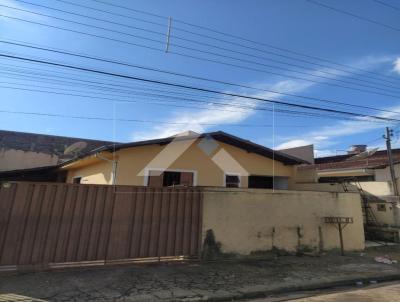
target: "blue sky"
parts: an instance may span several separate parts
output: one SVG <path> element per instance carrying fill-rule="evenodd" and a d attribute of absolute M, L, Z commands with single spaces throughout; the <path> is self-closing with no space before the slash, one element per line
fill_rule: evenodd
<path fill-rule="evenodd" d="M 259 52 L 180 32 L 175 27 L 193 31 L 292 57 L 292 59 L 266 54 L 263 63 L 293 69 L 298 73 L 263 67 L 264 73 L 176 55 L 174 52 L 191 53 L 175 44 L 236 56 L 230 53 L 171 38 L 171 53 L 147 49 L 124 43 L 77 34 L 0 16 L 0 39 L 14 40 L 88 54 L 95 56 L 261 88 L 395 111 L 400 111 L 400 103 L 396 89 L 400 89 L 400 32 L 362 21 L 301 0 L 233 1 L 194 0 L 168 1 L 117 1 L 103 0 L 109 3 L 118 4 L 172 18 L 172 34 L 260 56 Z M 283 115 L 258 108 L 272 109 L 271 105 L 236 99 L 225 100 L 218 96 L 212 98 L 233 104 L 222 106 L 204 104 L 195 108 L 178 107 L 189 105 L 175 100 L 175 106 L 162 105 L 139 94 L 125 94 L 122 98 L 131 102 L 113 102 L 104 98 L 113 98 L 112 93 L 89 88 L 83 84 L 72 86 L 40 82 L 25 72 L 25 77 L 15 76 L 16 68 L 33 68 L 43 73 L 54 74 L 127 87 L 152 89 L 152 86 L 134 82 L 6 59 L 0 59 L 0 86 L 41 90 L 38 86 L 45 86 L 74 96 L 20 90 L 0 87 L 1 99 L 0 110 L 129 119 L 148 121 L 164 121 L 168 123 L 142 123 L 71 119 L 6 113 L 0 113 L 0 129 L 22 131 L 127 142 L 135 140 L 167 136 L 190 129 L 198 132 L 222 130 L 271 147 L 282 148 L 314 143 L 318 156 L 344 151 L 352 144 L 368 143 L 372 146 L 382 146 L 385 124 L 359 120 L 348 121 Z M 107 28 L 109 32 L 0 6 L 0 13 L 7 16 L 99 35 L 163 49 L 165 45 L 142 40 L 112 31 L 121 31 L 165 42 L 165 37 L 132 29 L 132 26 L 163 32 L 167 32 L 167 20 L 137 13 L 116 7 L 111 7 L 93 0 L 69 0 L 74 3 L 157 22 L 165 23 L 165 27 L 149 25 L 138 21 L 78 7 L 61 1 L 40 0 L 26 0 L 32 3 L 126 24 L 130 28 L 71 15 L 13 0 L 1 0 L 0 4 Z M 363 110 L 291 97 L 278 96 L 270 93 L 175 77 L 109 64 L 0 44 L 1 52 L 37 57 L 121 73 L 268 98 L 277 98 L 290 102 L 322 106 L 357 112 Z M 345 1 L 321 0 L 319 1 L 400 29 L 400 11 L 382 5 L 372 0 L 359 0 Z M 256 45 L 175 22 L 176 19 L 211 28 L 277 47 L 326 59 L 364 70 L 356 76 L 340 71 L 343 67 L 265 46 Z M 399 118 L 393 112 L 363 111 L 368 113 Z M 301 66 L 296 68 L 270 62 L 269 58 Z M 199 57 L 222 61 L 222 58 L 194 52 Z M 228 124 L 255 125 L 274 125 L 274 127 L 239 127 Z M 294 79 L 301 72 L 303 78 L 316 80 L 320 83 Z M 93 98 L 78 97 L 76 91 L 82 91 Z M 330 84 L 350 86 L 357 89 L 345 89 Z M 308 60 L 325 66 L 307 64 L 302 60 Z M 245 104 L 247 109 L 238 109 L 238 104 Z M 239 63 L 259 69 L 256 65 Z M 396 6 L 396 1 L 384 0 Z M 378 93 L 358 91 L 358 88 Z M 211 95 L 201 95 L 204 101 Z M 250 57 L 238 56 L 248 60 L 255 60 Z M 323 80 L 314 76 L 324 76 Z"/>

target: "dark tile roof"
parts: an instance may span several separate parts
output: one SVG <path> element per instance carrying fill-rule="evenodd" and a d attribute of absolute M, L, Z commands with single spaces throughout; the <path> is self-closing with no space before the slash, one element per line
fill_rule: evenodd
<path fill-rule="evenodd" d="M 315 160 L 315 165 L 318 170 L 343 169 L 358 168 L 382 168 L 388 165 L 388 161 L 387 150 L 381 150 L 376 152 L 367 158 L 353 161 L 349 159 L 355 154 L 350 154 L 333 156 L 317 158 Z M 392 149 L 393 160 L 396 162 L 400 161 L 400 149 Z"/>
<path fill-rule="evenodd" d="M 81 156 L 74 160 L 64 163 L 64 165 L 93 154 L 104 151 L 114 152 L 123 149 L 141 146 L 158 144 L 159 145 L 164 145 L 168 144 L 174 140 L 184 140 L 196 138 L 203 138 L 208 137 L 227 144 L 234 146 L 252 153 L 255 153 L 265 157 L 272 158 L 283 163 L 288 165 L 307 164 L 307 162 L 303 160 L 266 147 L 221 131 L 211 132 L 193 136 L 184 136 L 178 137 L 174 136 L 170 137 L 141 141 L 128 143 L 114 144 L 110 144 L 99 148 Z"/>
<path fill-rule="evenodd" d="M 113 142 L 80 138 L 57 136 L 41 134 L 10 131 L 0 130 L 0 149 L 12 149 L 25 151 L 29 151 L 48 154 L 52 155 L 63 156 L 65 148 L 77 142 L 86 142 L 87 144 L 86 148 L 82 150 L 83 154 L 101 146 L 110 144 Z"/>

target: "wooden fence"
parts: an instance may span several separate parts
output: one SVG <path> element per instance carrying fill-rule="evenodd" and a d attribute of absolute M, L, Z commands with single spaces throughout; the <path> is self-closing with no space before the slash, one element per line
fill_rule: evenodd
<path fill-rule="evenodd" d="M 31 267 L 52 267 L 83 263 L 91 264 L 124 261 L 141 258 L 158 258 L 172 256 L 195 256 L 199 254 L 201 246 L 201 236 L 202 190 L 195 188 L 185 188 L 179 189 L 124 186 L 84 185 L 57 183 L 22 183 L 3 183 L 0 189 L 0 269 L 23 269 Z"/>

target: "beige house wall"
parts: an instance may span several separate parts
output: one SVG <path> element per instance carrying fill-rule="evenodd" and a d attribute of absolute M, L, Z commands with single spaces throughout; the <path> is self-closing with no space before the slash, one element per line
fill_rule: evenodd
<path fill-rule="evenodd" d="M 118 160 L 116 184 L 123 185 L 144 185 L 146 170 L 155 170 L 159 169 L 191 171 L 195 173 L 195 185 L 202 186 L 224 186 L 224 171 L 235 174 L 241 174 L 241 187 L 248 187 L 247 173 L 252 175 L 281 176 L 289 178 L 289 185 L 293 184 L 293 179 L 295 167 L 252 153 L 243 150 L 230 145 L 218 142 L 219 147 L 210 156 L 205 153 L 197 146 L 199 140 L 197 140 L 179 156 L 175 160 L 173 156 L 180 153 L 179 141 L 175 147 L 177 149 L 172 154 L 168 154 L 160 160 L 154 160 L 167 146 L 152 145 L 123 149 L 116 152 L 114 156 Z M 69 166 L 64 167 L 68 172 L 67 182 L 72 182 L 72 178 L 78 176 L 82 176 L 82 183 L 87 184 L 111 184 L 111 163 L 94 158 L 79 161 Z M 107 156 L 112 159 L 111 153 L 103 153 L 102 156 Z M 163 166 L 168 163 L 166 167 Z"/>
<path fill-rule="evenodd" d="M 112 170 L 110 163 L 103 161 L 99 161 L 101 162 L 96 162 L 92 164 L 79 169 L 72 170 L 68 172 L 67 180 L 68 184 L 73 182 L 73 178 L 77 177 L 81 177 L 81 184 L 112 184 L 111 174 Z"/>
<path fill-rule="evenodd" d="M 27 169 L 37 167 L 48 166 L 57 164 L 58 160 L 58 156 L 49 154 L 11 149 L 4 149 L 3 147 L 0 151 L 0 171 L 5 171 L 21 169 Z"/>
<path fill-rule="evenodd" d="M 359 194 L 348 193 L 311 192 L 291 191 L 280 191 L 245 189 L 207 189 L 204 194 L 203 217 L 203 239 L 208 229 L 213 230 L 217 242 L 220 242 L 222 251 L 226 253 L 248 254 L 259 251 L 266 251 L 276 248 L 288 251 L 295 251 L 299 248 L 305 247 L 312 250 L 330 250 L 340 248 L 340 243 L 337 229 L 333 225 L 324 223 L 323 216 L 340 216 L 353 217 L 354 223 L 347 226 L 343 233 L 345 251 L 364 250 L 363 218 Z"/>

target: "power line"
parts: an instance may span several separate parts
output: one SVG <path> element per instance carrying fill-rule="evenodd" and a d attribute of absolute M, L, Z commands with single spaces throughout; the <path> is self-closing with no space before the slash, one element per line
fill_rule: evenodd
<path fill-rule="evenodd" d="M 180 101 L 184 101 L 194 103 L 201 103 L 209 105 L 211 104 L 216 105 L 223 105 L 223 106 L 250 110 L 262 110 L 271 111 L 271 109 L 263 108 L 265 107 L 260 108 L 256 108 L 249 106 L 241 106 L 236 104 L 220 102 L 215 102 L 194 99 L 190 98 L 173 96 L 160 94 L 138 92 L 130 91 L 128 95 L 128 93 L 117 94 L 113 94 L 101 93 L 102 96 L 117 97 L 126 97 L 131 99 L 132 95 L 139 96 L 143 98 L 147 97 L 151 98 L 164 99 L 173 99 L 169 102 Z M 0 84 L 15 85 L 19 86 L 23 85 L 24 87 L 28 86 L 36 88 L 45 89 L 54 89 L 76 93 L 88 93 L 85 91 L 68 89 L 64 88 L 44 86 L 14 83 L 8 82 L 0 82 Z M 43 92 L 45 91 L 39 90 L 30 90 L 32 91 Z M 82 96 L 84 95 L 78 94 L 74 94 L 74 96 Z M 102 89 L 97 88 L 98 91 Z M 105 99 L 110 100 L 109 97 Z M 127 100 L 120 100 L 123 101 L 129 101 Z M 1 88 L 6 86 L 0 86 Z M 94 92 L 98 95 L 99 93 Z M 7 88 L 12 88 L 7 86 Z"/>
<path fill-rule="evenodd" d="M 179 125 L 189 125 L 212 126 L 219 126 L 246 127 L 255 128 L 259 127 L 264 128 L 268 128 L 273 127 L 272 125 L 252 124 L 245 124 L 223 123 L 218 124 L 212 123 L 199 123 L 191 121 L 187 122 L 175 122 L 156 120 L 147 120 L 133 119 L 117 118 L 113 118 L 93 116 L 82 116 L 72 115 L 58 114 L 38 112 L 19 111 L 5 110 L 0 110 L 0 113 L 14 114 L 52 117 L 63 118 L 77 119 L 88 120 L 111 121 L 123 122 L 144 123 L 158 124 Z M 277 127 L 289 128 L 308 127 L 312 127 L 305 125 L 278 125 Z"/>
<path fill-rule="evenodd" d="M 37 68 L 8 64 L 0 64 L 0 66 L 4 66 L 2 73 L 7 75 L 11 75 L 28 78 L 30 80 L 35 79 L 30 76 L 32 75 L 46 82 L 53 81 L 65 84 L 77 84 L 76 82 L 64 81 L 60 80 L 48 79 L 49 77 L 53 77 L 75 81 L 110 86 L 113 86 L 106 89 L 115 90 L 119 90 L 114 87 L 115 86 L 129 89 L 124 91 L 129 91 L 134 87 L 130 86 L 122 85 L 118 82 L 114 82 L 104 81 L 100 82 L 91 80 L 86 80 L 69 77 L 65 76 L 65 72 L 59 72 L 44 70 Z M 152 88 L 150 90 L 154 91 L 171 93 L 184 95 L 193 96 L 193 94 L 180 92 L 182 91 L 177 92 L 177 90 L 172 91 L 168 90 L 159 90 Z M 365 109 L 366 107 L 362 106 L 347 104 L 342 105 L 348 107 L 348 106 Z M 204 97 L 208 99 L 213 99 L 208 95 L 202 95 L 196 94 L 195 97 Z M 228 98 L 224 97 L 224 100 L 236 100 L 233 98 Z M 103 88 L 103 86 L 91 86 L 96 88 L 99 87 Z M 141 90 L 149 90 L 148 88 L 141 88 Z M 80 84 L 85 87 L 90 85 L 86 85 Z M 39 59 L 44 59 L 39 57 L 35 57 Z M 56 73 L 57 75 L 53 75 L 52 73 Z M 58 74 L 62 74 L 61 76 Z"/>
<path fill-rule="evenodd" d="M 400 28 L 394 27 L 390 25 L 371 19 L 358 15 L 352 13 L 341 9 L 324 4 L 314 0 L 304 0 L 315 5 L 317 5 L 331 10 L 336 12 L 350 16 L 360 20 L 374 24 L 386 28 L 396 31 L 400 32 Z"/>
<path fill-rule="evenodd" d="M 148 12 L 142 10 L 134 9 L 130 8 L 131 11 L 134 11 L 139 13 L 144 14 L 155 17 L 163 19 L 166 19 L 167 17 L 157 14 Z M 108 5 L 108 3 L 106 2 L 101 1 L 97 0 L 92 0 L 92 1 Z M 127 9 L 126 8 L 125 6 L 113 4 L 113 6 L 118 7 L 123 9 Z M 62 2 L 66 2 L 68 1 L 64 1 Z"/>
<path fill-rule="evenodd" d="M 350 104 L 348 103 L 318 98 L 299 95 L 295 94 L 280 92 L 274 90 L 257 88 L 245 85 L 216 80 L 208 79 L 203 77 L 199 77 L 186 74 L 179 73 L 152 68 L 142 66 L 134 64 L 118 61 L 103 58 L 95 57 L 85 54 L 75 53 L 62 50 L 58 49 L 41 47 L 18 43 L 5 41 L 0 40 L 0 43 L 3 43 L 40 50 L 56 53 L 78 57 L 88 59 L 130 67 L 167 74 L 182 77 L 226 85 L 249 89 L 283 95 L 286 96 L 298 97 L 299 98 L 313 100 L 335 104 L 361 108 L 366 109 L 397 114 L 400 114 L 400 112 L 359 105 Z"/>
<path fill-rule="evenodd" d="M 64 10 L 43 5 L 37 4 L 22 0 L 14 0 L 16 1 L 35 6 L 84 18 L 108 23 L 146 32 L 159 35 L 164 37 L 165 33 L 147 29 L 122 23 L 99 18 L 77 13 Z M 211 44 L 189 39 L 171 34 L 171 38 L 180 40 L 229 52 L 268 61 L 299 68 L 307 68 L 304 66 L 300 65 L 260 56 L 242 52 L 243 51 L 237 51 L 230 48 L 222 47 Z M 261 65 L 271 68 L 273 68 L 300 73 L 332 80 L 347 83 L 346 81 L 306 73 L 293 70 L 283 69 L 277 66 L 263 64 L 258 62 L 241 60 L 249 63 Z M 5 5 L 0 5 L 9 8 L 30 13 L 57 19 L 63 21 L 77 23 L 73 21 L 44 14 L 30 11 L 29 10 L 12 7 Z M 170 42 L 170 45 L 194 51 L 199 51 L 199 50 L 182 46 Z M 321 70 L 317 72 L 333 76 L 338 76 L 338 74 L 324 70 Z M 378 84 L 373 81 L 368 81 L 355 78 L 353 80 L 367 83 Z M 398 87 L 384 84 L 380 84 L 383 86 L 396 89 Z M 325 67 L 327 65 L 316 64 L 312 62 L 306 61 L 307 63 Z M 378 80 L 391 83 L 392 84 L 397 84 L 390 81 L 378 79 Z M 239 59 L 226 56 L 222 57 L 238 60 Z M 78 22 L 78 24 L 88 26 L 89 25 Z M 216 56 L 217 54 L 209 52 L 205 52 Z M 360 85 L 358 83 L 348 82 L 356 85 Z M 227 40 L 223 42 L 233 44 Z M 352 74 L 349 70 L 344 72 Z M 289 57 L 289 58 L 293 60 L 296 58 Z M 381 89 L 375 86 L 374 88 Z M 377 79 L 371 78 L 376 81 Z M 158 23 L 156 24 L 163 25 Z M 245 47 L 240 45 L 238 46 Z M 289 56 L 282 56 L 287 57 Z"/>
<path fill-rule="evenodd" d="M 75 94 L 53 91 L 33 89 L 16 87 L 6 86 L 0 86 L 2 88 L 17 90 L 35 92 L 46 93 L 69 96 L 81 97 L 96 101 L 100 100 L 104 100 L 109 101 L 120 103 L 137 103 L 141 101 L 137 100 L 131 100 L 102 97 L 90 95 Z M 329 119 L 333 119 L 354 120 L 349 118 L 333 115 L 324 114 L 324 115 L 316 113 L 300 111 L 279 109 L 257 108 L 253 110 L 260 110 L 272 112 L 277 114 L 294 116 L 301 117 L 309 117 Z M 183 105 L 170 104 L 174 101 L 167 101 L 163 100 L 162 102 L 150 102 L 146 101 L 145 104 L 156 105 L 169 107 L 206 109 L 210 111 L 211 107 L 204 107 Z M 237 112 L 238 110 L 221 109 L 217 107 L 213 107 L 212 106 L 212 110 L 218 111 L 229 112 Z M 379 121 L 372 120 L 368 122 L 377 122 Z M 167 104 L 164 102 L 171 102 Z"/>
<path fill-rule="evenodd" d="M 175 91 L 151 88 L 135 87 L 117 84 L 113 83 L 114 84 L 107 84 L 107 82 L 101 82 L 90 80 L 82 80 L 80 79 L 56 75 L 57 78 L 72 80 L 71 81 L 49 79 L 49 77 L 54 77 L 54 75 L 49 75 L 41 73 L 35 72 L 38 69 L 29 68 L 35 71 L 25 71 L 20 69 L 15 70 L 5 67 L 3 72 L 0 73 L 5 74 L 7 78 L 21 80 L 21 77 L 30 81 L 33 80 L 40 82 L 66 86 L 82 86 L 87 89 L 88 88 L 104 91 L 108 91 L 121 93 L 131 95 L 132 93 L 143 96 L 143 95 L 150 96 L 163 97 L 187 101 L 200 102 L 198 99 L 194 99 L 191 97 L 202 98 L 206 98 L 206 101 L 202 100 L 203 103 L 211 104 L 210 100 L 216 100 L 208 95 L 184 93 L 180 91 Z M 213 102 L 213 104 L 222 104 L 237 107 L 234 103 L 223 103 L 219 102 L 217 103 Z M 226 101 L 230 100 L 237 101 L 237 99 L 225 97 L 221 100 Z M 138 93 L 137 91 L 149 91 L 152 93 Z M 113 87 L 116 86 L 127 89 L 118 89 Z M 154 94 L 154 92 L 164 93 L 162 94 Z M 173 95 L 165 95 L 165 93 L 171 94 Z M 17 85 L 26 85 L 25 83 Z M 72 91 L 69 88 L 68 91 Z M 221 99 L 215 99 L 220 101 Z M 249 109 L 248 105 L 246 108 Z M 112 87 L 107 87 L 109 85 Z M 250 108 L 251 110 L 254 106 Z"/>
<path fill-rule="evenodd" d="M 393 9 L 400 11 L 400 7 L 395 6 L 390 4 L 383 1 L 377 0 L 371 0 L 373 1 L 380 4 Z"/>
<path fill-rule="evenodd" d="M 80 97 L 97 100 L 97 99 L 110 101 L 114 101 L 128 103 L 135 103 L 140 102 L 144 99 L 149 98 L 157 101 L 161 98 L 163 102 L 167 102 L 168 104 L 150 102 L 146 101 L 145 104 L 160 105 L 166 106 L 190 108 L 205 109 L 210 109 L 210 107 L 203 107 L 183 105 L 175 105 L 170 103 L 176 102 L 176 100 L 194 103 L 200 103 L 208 105 L 218 105 L 219 107 L 213 106 L 211 110 L 233 112 L 237 112 L 237 109 L 233 110 L 233 108 L 238 108 L 244 110 L 243 112 L 248 112 L 248 110 L 261 111 L 273 111 L 270 108 L 250 106 L 241 106 L 235 103 L 230 103 L 210 101 L 198 100 L 191 98 L 184 98 L 167 95 L 146 93 L 130 92 L 128 96 L 129 99 L 118 99 L 114 97 L 122 97 L 121 95 L 109 94 L 100 94 L 101 96 L 97 96 L 82 94 L 88 92 L 54 87 L 21 84 L 15 83 L 4 82 L 1 84 L 22 85 L 25 87 L 23 87 L 0 86 L 1 88 L 44 93 L 49 93 L 61 95 Z M 313 116 L 320 117 L 321 115 L 313 113 L 298 111 L 293 111 L 278 109 L 274 111 L 281 113 L 302 116 Z M 141 100 L 131 100 L 132 95 L 141 96 Z M 42 89 L 58 89 L 66 92 L 43 90 Z M 41 89 L 28 89 L 26 86 L 28 86 Z M 337 116 L 329 116 L 329 118 L 337 118 Z M 110 96 L 115 98 L 106 97 Z M 165 100 L 166 97 L 169 100 Z"/>
<path fill-rule="evenodd" d="M 386 117 L 343 111 L 312 106 L 288 103 L 288 102 L 273 100 L 252 96 L 248 96 L 234 93 L 226 92 L 187 85 L 167 82 L 158 80 L 154 80 L 146 78 L 111 72 L 104 71 L 90 68 L 58 63 L 47 61 L 33 59 L 25 57 L 15 56 L 0 53 L 1 57 L 11 58 L 23 61 L 34 62 L 52 66 L 62 67 L 77 70 L 121 78 L 161 85 L 173 87 L 178 87 L 196 91 L 208 92 L 220 95 L 242 98 L 249 100 L 265 102 L 299 108 L 313 110 L 358 117 L 375 119 L 385 121 L 393 121 L 400 122 L 400 120 Z"/>
<path fill-rule="evenodd" d="M 295 70 L 248 60 L 226 55 L 216 53 L 209 51 L 196 49 L 191 47 L 184 46 L 174 43 L 170 43 L 171 46 L 174 46 L 182 49 L 233 60 L 243 63 L 259 65 L 269 68 L 282 70 L 289 72 L 337 82 L 369 88 L 385 92 L 400 93 L 400 91 L 397 91 L 380 88 L 380 86 L 374 86 L 356 83 L 330 77 Z M 326 82 L 321 82 L 313 79 L 283 74 L 267 70 L 230 63 L 211 59 L 203 58 L 187 54 L 174 51 L 168 51 L 176 55 L 198 60 L 205 61 L 232 67 L 249 70 L 256 72 L 271 74 L 282 77 L 287 77 L 319 84 L 332 86 L 359 91 L 394 97 L 398 97 L 398 96 L 385 93 L 381 93 L 371 90 L 367 90 L 359 88 Z M 17 10 L 26 12 L 37 15 L 44 16 L 71 23 L 81 25 L 115 33 L 121 34 L 151 42 L 164 45 L 164 41 L 161 41 L 133 34 L 120 31 L 75 21 L 40 13 L 33 12 L 28 10 L 16 8 L 4 5 L 0 5 L 6 7 Z M 58 26 L 54 26 L 38 22 L 2 15 L 5 17 L 19 21 L 31 23 L 43 26 L 49 26 L 56 29 L 70 31 L 81 34 L 93 36 L 93 35 L 88 33 L 64 28 Z M 116 39 L 111 39 L 121 43 L 133 44 L 124 40 Z M 110 38 L 98 35 L 94 35 L 96 38 L 101 38 L 110 39 Z M 400 89 L 393 86 L 382 84 L 381 86 L 391 87 L 389 88 Z M 165 52 L 163 50 L 156 48 L 150 48 L 160 52 Z M 142 47 L 144 45 L 133 43 L 136 46 Z M 163 33 L 155 32 L 163 36 Z M 286 63 L 289 65 L 294 65 Z"/>
<path fill-rule="evenodd" d="M 120 94 L 126 95 L 131 98 L 132 94 L 136 96 L 155 98 L 164 98 L 181 101 L 199 103 L 228 106 L 235 108 L 240 108 L 254 110 L 265 110 L 265 108 L 255 104 L 252 106 L 241 106 L 237 104 L 237 98 L 228 98 L 216 99 L 205 95 L 195 94 L 181 94 L 183 93 L 167 90 L 163 90 L 151 88 L 138 88 L 121 85 L 118 85 L 127 89 L 118 89 L 107 87 L 104 83 L 93 81 L 82 81 L 86 83 L 81 85 L 79 79 L 69 78 L 77 82 L 59 80 L 50 80 L 47 78 L 39 77 L 39 81 L 31 77 L 36 74 L 28 71 L 27 75 L 18 76 L 18 74 L 13 73 L 9 76 L 10 73 L 4 72 L 2 73 L 7 75 L 5 77 L 13 79 L 21 80 L 21 77 L 31 80 L 34 79 L 35 81 L 48 83 L 56 85 L 63 85 L 63 87 L 70 85 L 82 86 L 86 89 L 91 89 L 97 91 L 117 92 L 119 95 L 111 94 L 107 94 L 111 96 L 120 96 Z M 28 84 L 29 86 L 39 88 L 65 90 L 69 92 L 76 92 L 81 93 L 83 92 L 69 89 L 55 87 L 41 86 Z M 15 83 L 3 82 L 3 84 L 22 85 L 27 87 L 27 83 Z M 199 100 L 199 97 L 207 98 L 204 100 Z M 99 85 L 86 84 L 87 83 L 95 83 Z M 226 103 L 225 102 L 231 100 L 235 102 Z M 272 109 L 268 108 L 268 112 Z M 151 91 L 149 92 L 144 92 L 142 91 Z M 219 101 L 217 103 L 213 100 Z M 68 78 L 67 76 L 62 78 Z"/>
<path fill-rule="evenodd" d="M 154 88 L 147 88 L 144 86 L 135 87 L 125 85 L 115 84 L 115 82 L 110 83 L 104 82 L 91 81 L 79 79 L 68 77 L 49 75 L 32 72 L 28 72 L 24 71 L 23 74 L 19 74 L 18 71 L 15 72 L 11 69 L 11 72 L 6 72 L 2 71 L 1 73 L 6 75 L 6 77 L 14 79 L 19 79 L 24 78 L 29 81 L 34 80 L 39 82 L 43 82 L 52 84 L 56 83 L 57 84 L 62 83 L 64 87 L 69 85 L 73 86 L 76 85 L 85 87 L 94 87 L 94 89 L 100 88 L 105 89 L 109 91 L 121 91 L 129 93 L 130 92 L 139 90 L 140 91 L 148 91 L 166 93 L 177 95 L 190 96 L 205 98 L 213 100 L 214 98 L 204 95 L 185 93 L 178 90 L 176 91 L 156 89 Z M 51 79 L 53 77 L 73 80 L 71 81 L 59 80 Z M 88 83 L 93 83 L 102 85 L 106 85 L 104 86 L 93 85 L 87 84 L 82 84 L 79 82 Z M 112 88 L 115 86 L 121 87 L 123 88 L 127 88 L 127 90 Z M 224 98 L 224 100 L 235 100 L 232 98 Z M 4 70 L 10 70 L 10 69 L 4 68 Z M 34 79 L 32 75 L 36 76 Z M 10 74 L 15 77 L 9 76 Z M 107 87 L 107 85 L 110 86 L 112 87 Z M 34 70 L 34 68 L 30 68 Z"/>
<path fill-rule="evenodd" d="M 191 23 L 178 19 L 174 18 L 174 23 L 178 23 L 186 25 L 192 27 L 221 35 L 225 37 L 229 37 L 251 43 L 258 45 L 263 46 L 290 53 L 300 56 L 302 56 L 336 65 L 371 74 L 377 75 L 381 77 L 390 78 L 398 81 L 398 79 L 394 77 L 385 75 L 365 69 L 355 67 L 341 63 L 319 57 L 307 54 L 281 47 L 276 46 L 268 43 L 256 41 L 251 39 L 229 33 L 217 30 L 212 28 Z M 139 13 L 151 16 L 155 16 L 167 20 L 168 17 L 159 15 L 125 6 L 115 4 L 97 0 L 91 0 L 91 1 L 99 3 L 112 7 L 117 7 L 123 9 L 126 11 L 131 11 L 135 13 Z M 190 31 L 175 26 L 174 29 L 175 30 L 186 32 L 191 34 L 213 39 L 227 43 L 234 43 L 229 41 Z M 117 14 L 114 12 L 106 11 L 91 7 L 64 0 L 54 0 L 61 2 L 68 3 L 72 5 L 79 6 L 109 14 Z M 134 17 L 124 15 L 124 17 L 129 18 L 136 18 Z M 244 47 L 249 47 L 248 45 L 238 44 Z M 166 25 L 158 23 L 158 25 L 164 26 Z M 252 48 L 253 50 L 257 50 L 256 48 Z M 302 60 L 297 58 L 294 60 Z"/>

